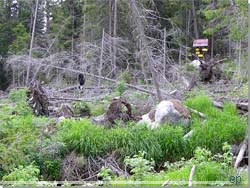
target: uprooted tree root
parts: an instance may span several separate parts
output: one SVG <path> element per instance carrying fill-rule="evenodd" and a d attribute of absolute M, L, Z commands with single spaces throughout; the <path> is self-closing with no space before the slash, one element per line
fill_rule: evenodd
<path fill-rule="evenodd" d="M 94 181 L 98 180 L 98 174 L 101 170 L 102 166 L 110 169 L 115 175 L 119 176 L 123 176 L 127 177 L 128 175 L 125 168 L 118 164 L 118 159 L 119 155 L 118 151 L 114 151 L 114 152 L 108 154 L 102 157 L 98 156 L 99 157 L 94 157 L 90 156 L 86 158 L 82 156 L 78 156 L 75 152 L 71 152 L 64 160 L 62 165 L 61 178 L 62 180 L 75 181 L 83 180 L 84 181 Z"/>
<path fill-rule="evenodd" d="M 39 115 L 43 115 L 47 116 L 49 115 L 49 111 L 48 109 L 49 105 L 49 101 L 44 90 L 41 85 L 38 81 L 32 81 L 29 88 L 29 92 L 27 93 L 28 97 L 28 103 L 33 110 L 34 114 L 38 116 Z"/>

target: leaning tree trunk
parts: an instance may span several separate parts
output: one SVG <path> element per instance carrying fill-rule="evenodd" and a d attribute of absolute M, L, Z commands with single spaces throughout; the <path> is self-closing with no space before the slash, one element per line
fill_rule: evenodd
<path fill-rule="evenodd" d="M 34 38 L 35 32 L 36 21 L 38 8 L 38 0 L 36 0 L 35 14 L 34 17 L 32 29 L 32 34 L 30 43 L 29 58 L 27 69 L 26 81 L 26 85 L 28 85 L 30 73 L 31 64 L 30 60 L 31 62 L 32 51 Z"/>
<path fill-rule="evenodd" d="M 162 99 L 161 92 L 160 93 L 159 83 L 157 82 L 156 73 L 154 69 L 154 61 L 152 52 L 150 48 L 149 47 L 147 40 L 145 36 L 144 27 L 142 22 L 141 19 L 135 0 L 131 0 L 130 3 L 131 10 L 134 15 L 135 23 L 136 23 L 137 31 L 139 35 L 140 41 L 141 39 L 142 49 L 140 50 L 144 49 L 146 53 L 146 57 L 148 65 L 149 65 L 150 71 L 152 75 L 153 80 L 157 95 L 159 101 L 163 100 Z"/>
<path fill-rule="evenodd" d="M 199 37 L 197 23 L 196 13 L 195 9 L 194 0 L 192 0 L 192 10 L 193 14 L 194 28 L 195 38 L 198 39 Z"/>

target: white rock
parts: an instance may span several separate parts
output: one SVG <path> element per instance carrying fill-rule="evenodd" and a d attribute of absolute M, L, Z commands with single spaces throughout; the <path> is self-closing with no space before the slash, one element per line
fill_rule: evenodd
<path fill-rule="evenodd" d="M 199 69 L 202 62 L 203 63 L 205 62 L 201 60 L 194 60 L 189 64 L 192 65 L 197 69 Z"/>
<path fill-rule="evenodd" d="M 180 123 L 184 125 L 187 125 L 191 116 L 190 117 L 190 112 L 182 105 L 180 101 L 174 100 L 171 100 L 167 101 L 161 101 L 157 106 L 152 119 L 152 114 L 150 119 L 150 113 L 152 113 L 152 111 L 142 116 L 142 120 L 138 123 L 146 123 L 149 127 L 153 129 L 165 124 L 166 123 L 174 124 L 175 123 Z"/>

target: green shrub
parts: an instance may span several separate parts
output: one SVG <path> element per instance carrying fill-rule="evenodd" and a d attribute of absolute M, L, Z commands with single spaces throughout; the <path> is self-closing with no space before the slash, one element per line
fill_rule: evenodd
<path fill-rule="evenodd" d="M 112 170 L 108 168 L 104 167 L 103 166 L 98 174 L 98 178 L 102 178 L 103 181 L 109 181 L 113 178 L 111 177 L 114 177 L 114 174 Z"/>
<path fill-rule="evenodd" d="M 147 172 L 147 169 L 144 169 L 144 174 L 141 169 L 141 176 L 140 180 L 147 181 L 159 181 L 159 184 L 154 184 L 150 185 L 158 186 L 162 185 L 162 183 L 169 179 L 173 181 L 188 181 L 189 179 L 191 169 L 195 164 L 195 172 L 193 177 L 193 181 L 228 181 L 230 174 L 233 174 L 233 169 L 230 162 L 228 164 L 230 154 L 229 150 L 230 148 L 228 144 L 224 144 L 223 148 L 224 152 L 223 154 L 217 154 L 213 156 L 209 150 L 202 148 L 198 147 L 194 152 L 195 154 L 193 158 L 186 160 L 183 158 L 179 161 L 172 163 L 166 162 L 165 167 L 167 167 L 167 171 L 162 171 L 158 173 Z M 134 176 L 130 176 L 126 181 L 134 180 Z M 115 180 L 125 180 L 125 177 L 119 177 Z M 180 182 L 179 185 L 187 185 L 187 183 Z M 209 183 L 207 185 L 219 185 L 217 184 Z M 222 161 L 227 161 L 226 163 L 220 162 Z M 222 156 L 219 159 L 218 156 Z M 171 186 L 171 181 L 170 184 Z M 149 185 L 151 184 L 146 184 Z"/>
<path fill-rule="evenodd" d="M 127 89 L 124 81 L 121 81 L 117 83 L 116 88 L 115 90 L 118 96 L 121 96 L 125 91 Z"/>
<path fill-rule="evenodd" d="M 205 96 L 198 96 L 195 98 L 189 99 L 186 101 L 186 105 L 203 113 L 207 116 L 206 120 L 200 119 L 197 115 L 193 115 L 192 122 L 192 128 L 194 132 L 192 136 L 189 140 L 189 146 L 193 148 L 192 150 L 199 146 L 204 148 L 208 148 L 212 153 L 214 153 L 222 151 L 222 147 L 224 142 L 228 142 L 230 144 L 237 143 L 241 142 L 244 138 L 246 131 L 246 127 L 247 123 L 245 118 L 242 118 L 238 116 L 236 108 L 233 104 L 228 103 L 224 104 L 224 109 L 222 110 L 215 108 L 209 98 Z"/>
<path fill-rule="evenodd" d="M 28 106 L 27 102 L 21 101 L 17 103 L 15 107 L 13 112 L 14 112 L 18 115 L 23 116 L 27 116 L 32 114 L 33 113 L 31 108 L 29 107 L 31 106 Z"/>
<path fill-rule="evenodd" d="M 74 114 L 78 115 L 82 117 L 85 116 L 89 116 L 90 114 L 90 109 L 89 105 L 85 102 L 81 101 L 82 102 L 73 102 L 72 105 L 74 113 Z"/>
<path fill-rule="evenodd" d="M 131 75 L 127 69 L 126 71 L 125 71 L 121 74 L 120 79 L 124 81 L 126 83 L 131 83 L 132 80 Z"/>
<path fill-rule="evenodd" d="M 97 116 L 101 115 L 105 113 L 105 108 L 103 104 L 97 104 L 95 105 L 91 105 L 90 107 L 91 111 L 91 115 L 93 116 Z"/>
<path fill-rule="evenodd" d="M 0 166 L 1 166 L 0 170 L 2 174 L 10 173 L 12 169 L 18 167 L 18 165 L 28 165 L 31 161 L 31 155 L 35 153 L 35 149 L 36 141 L 38 134 L 38 130 L 33 123 L 32 116 L 17 116 L 17 117 L 7 120 L 1 123 L 0 130 Z"/>
<path fill-rule="evenodd" d="M 192 71 L 196 70 L 195 66 L 191 64 L 186 64 L 185 67 L 186 71 Z"/>
<path fill-rule="evenodd" d="M 126 157 L 124 161 L 126 165 L 127 166 L 131 167 L 131 173 L 133 173 L 132 177 L 133 175 L 134 180 L 142 180 L 142 177 L 150 172 L 152 172 L 155 164 L 153 160 L 150 161 L 146 159 L 144 159 L 145 153 L 146 152 L 139 152 L 139 154 L 138 155 L 134 155 L 132 158 L 128 157 Z"/>
<path fill-rule="evenodd" d="M 103 155 L 107 153 L 118 149 L 121 155 L 121 159 L 123 159 L 127 156 L 132 156 L 136 154 L 140 151 L 146 152 L 145 158 L 150 160 L 152 158 L 159 165 L 163 161 L 167 160 L 174 161 L 180 159 L 185 153 L 185 142 L 183 138 L 183 129 L 180 127 L 175 127 L 165 126 L 158 129 L 151 130 L 145 126 L 137 125 L 130 127 L 122 128 L 118 126 L 118 127 L 111 129 L 105 129 L 104 127 L 91 124 L 87 119 L 81 121 L 67 120 L 63 121 L 60 125 L 60 129 L 59 134 L 62 141 L 70 151 L 75 151 L 86 156 L 92 156 Z"/>
<path fill-rule="evenodd" d="M 27 93 L 28 89 L 26 88 L 22 89 L 12 89 L 9 94 L 9 96 L 8 96 L 11 101 L 14 102 L 26 101 L 27 99 Z"/>
<path fill-rule="evenodd" d="M 19 167 L 14 169 L 11 173 L 3 177 L 3 180 L 6 181 L 38 181 L 38 177 L 40 173 L 40 171 L 37 167 L 32 164 L 29 164 L 31 165 L 25 167 L 23 166 L 19 166 Z"/>

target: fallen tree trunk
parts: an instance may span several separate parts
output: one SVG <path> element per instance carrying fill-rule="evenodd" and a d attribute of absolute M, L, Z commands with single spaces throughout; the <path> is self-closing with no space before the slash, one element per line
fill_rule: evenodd
<path fill-rule="evenodd" d="M 239 109 L 247 112 L 248 110 L 248 102 L 240 102 L 236 104 L 236 107 Z"/>
<path fill-rule="evenodd" d="M 84 72 L 77 70 L 66 68 L 61 67 L 53 65 L 51 65 L 40 63 L 36 63 L 32 62 L 32 64 L 38 64 L 38 65 L 50 67 L 66 71 L 70 71 L 72 72 L 84 74 L 92 77 L 96 78 L 100 79 L 99 78 L 113 83 L 117 83 L 117 81 L 116 80 L 101 76 L 98 76 L 90 73 Z M 156 95 L 156 93 L 145 89 L 140 87 L 135 86 L 127 83 L 125 83 L 126 86 L 131 88 L 134 89 L 147 93 L 151 94 L 152 95 Z"/>
<path fill-rule="evenodd" d="M 213 104 L 216 108 L 223 109 L 223 104 L 221 102 L 213 101 Z"/>
<path fill-rule="evenodd" d="M 58 93 L 72 90 L 76 89 L 80 86 L 79 85 L 76 85 L 68 87 L 55 91 Z M 112 89 L 115 87 L 110 86 L 112 87 L 108 86 L 110 87 L 106 86 L 101 86 L 103 87 L 84 87 L 84 89 Z"/>
<path fill-rule="evenodd" d="M 238 156 L 237 155 L 236 161 L 234 167 L 236 169 L 239 167 L 240 163 L 242 160 L 244 156 L 246 150 L 248 146 L 247 147 L 248 143 L 248 138 L 245 138 L 240 149 Z"/>

